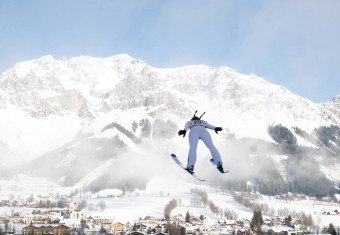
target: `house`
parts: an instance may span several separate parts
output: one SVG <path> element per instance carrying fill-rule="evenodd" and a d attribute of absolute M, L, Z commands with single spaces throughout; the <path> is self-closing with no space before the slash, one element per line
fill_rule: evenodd
<path fill-rule="evenodd" d="M 34 235 L 35 232 L 38 228 L 32 225 L 28 225 L 30 226 L 27 226 L 23 228 L 24 234 L 25 235 Z"/>
<path fill-rule="evenodd" d="M 36 202 L 29 202 L 31 203 L 27 203 L 26 206 L 30 208 L 36 208 L 37 206 Z"/>
<path fill-rule="evenodd" d="M 331 197 L 327 196 L 329 197 L 322 197 L 321 201 L 322 200 L 324 202 L 329 202 L 333 201 Z"/>
<path fill-rule="evenodd" d="M 203 227 L 199 227 L 199 233 L 208 234 L 210 231 L 209 227 L 201 226 Z"/>
<path fill-rule="evenodd" d="M 57 235 L 69 235 L 70 233 L 70 228 L 64 225 L 60 225 L 54 228 L 54 234 Z"/>
<path fill-rule="evenodd" d="M 286 224 L 286 225 L 290 225 L 290 222 L 289 223 L 289 224 L 288 224 L 285 223 L 285 219 L 283 218 L 276 218 L 272 221 L 274 222 L 273 226 L 275 227 L 279 227 L 285 225 Z"/>
<path fill-rule="evenodd" d="M 12 223 L 22 224 L 23 222 L 24 217 L 20 215 L 20 214 L 19 212 L 15 212 L 14 214 L 13 212 L 13 215 L 9 217 L 9 222 Z"/>
<path fill-rule="evenodd" d="M 83 209 L 79 211 L 74 211 L 70 213 L 70 219 L 75 219 L 86 220 L 88 216 L 87 212 Z"/>
<path fill-rule="evenodd" d="M 109 225 L 113 224 L 114 220 L 114 218 L 108 217 L 95 217 L 94 219 L 94 223 L 98 225 Z"/>
<path fill-rule="evenodd" d="M 0 217 L 0 224 L 5 224 L 6 222 L 6 218 L 2 217 Z"/>
<path fill-rule="evenodd" d="M 235 234 L 238 235 L 249 235 L 253 233 L 249 230 L 251 229 L 240 228 L 236 230 L 235 229 Z"/>
<path fill-rule="evenodd" d="M 33 209 L 32 214 L 41 214 L 41 210 L 34 210 Z"/>
<path fill-rule="evenodd" d="M 118 222 L 113 224 L 110 227 L 110 233 L 114 234 L 118 234 L 126 231 L 126 228 L 127 226 L 121 223 Z"/>
<path fill-rule="evenodd" d="M 240 226 L 246 228 L 250 228 L 250 221 L 246 219 L 241 219 L 239 222 Z"/>
<path fill-rule="evenodd" d="M 34 218 L 34 215 L 32 214 L 25 214 L 23 220 L 25 224 L 31 224 Z"/>
<path fill-rule="evenodd" d="M 98 226 L 90 226 L 90 228 L 86 228 L 84 229 L 84 233 L 87 235 L 97 235 L 104 234 L 107 232 L 105 231 L 100 227 Z"/>
<path fill-rule="evenodd" d="M 31 225 L 30 225 L 23 228 L 24 234 L 25 235 L 40 235 L 45 234 L 64 235 L 70 235 L 70 228 L 66 226 L 62 225 L 60 225 L 55 227 L 51 226 L 42 226 L 38 227 Z"/>
<path fill-rule="evenodd" d="M 9 205 L 10 201 L 8 200 L 2 200 L 1 203 L 3 206 L 8 205 Z"/>
<path fill-rule="evenodd" d="M 49 220 L 48 216 L 44 216 L 46 215 L 42 216 L 35 216 L 31 222 L 34 224 L 47 224 Z"/>
<path fill-rule="evenodd" d="M 203 221 L 195 217 L 194 216 L 191 220 L 191 224 L 196 225 L 203 225 Z"/>
<path fill-rule="evenodd" d="M 36 227 L 35 232 L 34 230 L 35 234 L 50 234 L 54 233 L 54 227 L 50 226 L 43 226 L 39 227 Z"/>
<path fill-rule="evenodd" d="M 146 226 L 151 229 L 155 229 L 158 225 L 159 224 L 153 221 L 149 221 L 145 223 Z"/>
<path fill-rule="evenodd" d="M 179 214 L 174 216 L 173 217 L 173 221 L 174 223 L 182 221 L 183 221 L 186 219 L 182 216 L 184 215 Z"/>
<path fill-rule="evenodd" d="M 148 228 L 146 224 L 142 222 L 138 222 L 136 225 L 137 230 L 140 231 L 146 231 Z"/>
<path fill-rule="evenodd" d="M 130 235 L 145 235 L 145 233 L 136 231 L 134 231 L 130 233 L 127 234 Z"/>
<path fill-rule="evenodd" d="M 156 220 L 156 217 L 148 215 L 148 216 L 145 217 L 144 220 Z"/>
<path fill-rule="evenodd" d="M 272 224 L 272 220 L 270 219 L 266 219 L 262 222 L 267 225 L 271 225 Z"/>
<path fill-rule="evenodd" d="M 301 224 L 301 221 L 299 219 L 295 219 L 297 220 L 292 221 L 293 226 L 296 226 Z"/>

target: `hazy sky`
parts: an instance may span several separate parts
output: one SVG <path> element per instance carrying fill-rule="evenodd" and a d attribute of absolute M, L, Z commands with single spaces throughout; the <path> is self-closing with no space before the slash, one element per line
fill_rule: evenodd
<path fill-rule="evenodd" d="M 228 66 L 243 74 L 255 73 L 271 82 L 285 86 L 297 94 L 317 102 L 327 101 L 340 93 L 340 0 L 270 0 L 266 1 L 252 0 L 118 0 L 0 0 L 0 72 L 4 71 L 18 62 L 36 58 L 49 54 L 57 58 L 85 55 L 103 57 L 126 53 L 133 57 L 138 58 L 155 67 L 174 67 L 192 64 L 206 64 L 213 67 Z"/>

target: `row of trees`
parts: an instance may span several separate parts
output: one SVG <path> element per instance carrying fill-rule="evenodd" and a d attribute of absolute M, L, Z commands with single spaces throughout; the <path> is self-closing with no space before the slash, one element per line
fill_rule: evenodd
<path fill-rule="evenodd" d="M 234 201 L 245 206 L 246 207 L 254 211 L 259 209 L 265 213 L 265 214 L 274 215 L 275 215 L 275 210 L 274 208 L 270 208 L 267 204 L 264 203 L 262 204 L 254 202 L 251 201 L 247 195 L 250 195 L 247 193 L 241 193 L 239 196 L 237 193 L 233 192 L 230 194 L 232 194 Z"/>
<path fill-rule="evenodd" d="M 46 200 L 46 201 L 41 200 L 37 203 L 37 207 L 40 208 L 51 208 L 55 207 L 59 208 L 63 208 L 67 207 L 67 201 L 65 199 L 61 199 L 59 200 L 54 202 L 50 200 Z"/>
<path fill-rule="evenodd" d="M 196 202 L 195 204 L 200 204 L 202 203 L 205 208 L 208 204 L 208 196 L 206 192 L 198 188 L 193 188 L 195 189 L 191 189 L 191 193 L 192 193 L 198 196 L 199 198 L 198 203 Z"/>
<path fill-rule="evenodd" d="M 199 207 L 202 203 L 204 207 L 208 206 L 212 213 L 216 215 L 220 215 L 221 217 L 225 216 L 224 217 L 231 220 L 236 219 L 237 219 L 238 215 L 236 212 L 227 208 L 224 209 L 224 210 L 213 203 L 213 201 L 209 200 L 208 201 L 208 197 L 207 192 L 197 188 L 193 188 L 195 189 L 191 189 L 191 193 L 192 193 L 198 196 L 198 199 L 195 197 L 191 204 L 199 205 Z"/>
<path fill-rule="evenodd" d="M 106 203 L 102 200 L 100 201 L 95 205 L 91 203 L 88 204 L 86 200 L 81 200 L 77 207 L 77 210 L 81 210 L 86 208 L 91 211 L 95 209 L 96 208 L 101 209 L 99 210 L 104 211 L 106 208 Z"/>

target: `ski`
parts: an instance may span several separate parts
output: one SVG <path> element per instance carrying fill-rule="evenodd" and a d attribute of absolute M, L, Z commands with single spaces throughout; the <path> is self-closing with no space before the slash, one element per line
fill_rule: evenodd
<path fill-rule="evenodd" d="M 218 169 L 217 167 L 217 170 L 221 172 L 223 175 L 223 173 L 227 173 L 230 171 L 226 171 L 222 168 Z M 212 159 L 210 159 L 210 161 L 216 168 L 217 166 L 216 162 Z"/>
<path fill-rule="evenodd" d="M 185 166 L 180 162 L 175 154 L 171 154 L 172 159 L 178 164 L 176 165 L 178 165 L 187 172 L 195 178 L 200 181 L 205 181 L 205 180 L 200 178 L 198 175 L 193 172 L 191 172 L 185 169 Z"/>

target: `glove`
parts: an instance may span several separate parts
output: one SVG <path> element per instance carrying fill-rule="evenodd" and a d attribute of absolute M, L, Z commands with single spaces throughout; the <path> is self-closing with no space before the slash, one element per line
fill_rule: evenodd
<path fill-rule="evenodd" d="M 220 127 L 216 127 L 215 130 L 216 134 L 218 134 L 218 131 L 222 131 L 223 129 Z"/>
<path fill-rule="evenodd" d="M 183 135 L 183 139 L 184 138 L 186 134 L 186 130 L 180 130 L 178 133 L 178 135 Z"/>

